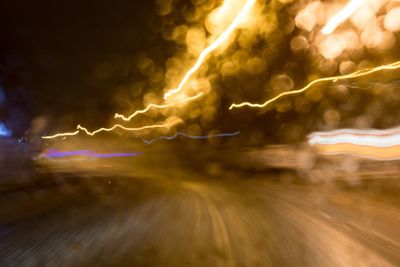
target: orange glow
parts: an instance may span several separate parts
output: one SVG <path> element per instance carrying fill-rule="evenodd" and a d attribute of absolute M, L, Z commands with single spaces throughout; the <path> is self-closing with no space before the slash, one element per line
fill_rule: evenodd
<path fill-rule="evenodd" d="M 351 0 L 347 5 L 331 18 L 329 20 L 327 24 L 322 28 L 321 32 L 326 35 L 328 35 L 332 33 L 339 25 L 345 21 L 353 14 L 365 4 L 365 0 Z"/>
<path fill-rule="evenodd" d="M 231 35 L 238 26 L 247 13 L 248 13 L 253 6 L 256 1 L 254 0 L 247 0 L 242 9 L 226 30 L 214 41 L 200 53 L 200 55 L 193 66 L 188 70 L 179 84 L 177 88 L 171 89 L 164 94 L 164 100 L 178 93 L 183 90 L 183 88 L 187 82 L 191 77 L 201 66 L 209 54 L 211 53 L 223 44 Z"/>
<path fill-rule="evenodd" d="M 200 55 L 195 63 L 186 73 L 177 88 L 172 89 L 165 93 L 164 98 L 165 99 L 180 92 L 191 77 L 201 66 L 204 62 L 207 56 L 223 44 L 232 34 L 237 28 L 242 20 L 247 14 L 256 2 L 256 0 L 247 0 L 238 14 L 225 31 L 214 41 L 200 53 Z M 77 127 L 78 131 L 68 133 L 61 133 L 49 136 L 44 136 L 43 139 L 50 139 L 60 137 L 73 136 L 82 131 L 91 136 L 103 131 L 112 131 L 118 128 L 128 131 L 138 131 L 146 129 L 168 127 L 172 124 L 152 125 L 135 128 L 126 127 L 120 124 L 116 124 L 109 128 L 101 128 L 91 132 L 79 125 Z M 137 115 L 145 113 L 151 109 L 154 108 L 162 109 L 172 107 L 176 105 L 194 100 L 205 94 L 202 92 L 192 97 L 187 97 L 181 100 L 168 104 L 156 105 L 158 104 L 150 104 L 142 110 L 138 110 L 126 117 L 126 116 L 116 113 L 113 118 L 129 121 Z"/>
<path fill-rule="evenodd" d="M 383 147 L 365 146 L 347 143 L 338 143 L 340 144 L 322 145 L 315 145 L 315 147 L 321 154 L 332 155 L 344 154 L 348 154 L 360 157 L 365 158 L 380 160 L 393 160 L 400 159 L 400 145 L 398 145 L 387 147 Z"/>

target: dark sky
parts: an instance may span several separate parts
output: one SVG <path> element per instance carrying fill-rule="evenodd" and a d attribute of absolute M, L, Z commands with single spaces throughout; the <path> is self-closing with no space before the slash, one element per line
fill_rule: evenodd
<path fill-rule="evenodd" d="M 32 117 L 43 114 L 55 117 L 70 115 L 73 120 L 78 116 L 84 121 L 100 115 L 111 116 L 115 108 L 110 101 L 113 92 L 112 88 L 121 83 L 126 83 L 135 78 L 131 65 L 137 52 L 146 49 L 155 43 L 157 18 L 152 1 L 17 1 L 5 0 L 0 3 L 1 14 L 0 19 L 0 83 L 6 94 L 6 105 L 0 107 L 0 120 L 8 122 L 18 133 L 27 125 Z M 98 118 L 97 123 L 103 123 Z"/>

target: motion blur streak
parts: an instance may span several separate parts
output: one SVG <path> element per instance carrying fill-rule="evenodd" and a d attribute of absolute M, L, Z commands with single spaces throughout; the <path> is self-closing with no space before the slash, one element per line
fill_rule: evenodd
<path fill-rule="evenodd" d="M 230 36 L 237 27 L 243 18 L 250 10 L 253 6 L 256 1 L 254 0 L 247 0 L 243 7 L 236 17 L 225 31 L 213 42 L 200 53 L 200 55 L 195 63 L 189 70 L 181 81 L 177 88 L 171 89 L 164 94 L 164 100 L 175 94 L 180 92 L 183 88 L 186 83 L 193 74 L 200 68 L 207 56 L 224 43 Z"/>
<path fill-rule="evenodd" d="M 171 124 L 173 123 L 167 123 L 165 124 L 161 124 L 149 125 L 141 127 L 135 128 L 126 127 L 122 125 L 118 124 L 116 124 L 113 126 L 109 128 L 101 128 L 91 132 L 89 131 L 85 128 L 79 125 L 78 125 L 77 129 L 84 131 L 87 135 L 93 136 L 98 133 L 104 131 L 112 131 L 118 128 L 128 131 L 138 131 L 147 129 L 158 128 L 165 128 L 173 125 Z"/>
<path fill-rule="evenodd" d="M 64 151 L 64 152 L 56 150 L 57 149 L 49 149 L 43 154 L 41 156 L 49 158 L 60 158 L 78 156 L 82 156 L 92 158 L 103 158 L 124 157 L 132 157 L 137 156 L 143 154 L 142 152 L 122 153 L 97 153 L 93 151 L 89 150 Z"/>
<path fill-rule="evenodd" d="M 41 138 L 46 139 L 52 139 L 60 137 L 64 137 L 77 135 L 79 132 L 79 130 L 77 130 L 77 131 L 69 133 L 59 133 L 54 135 L 48 136 L 44 136 Z"/>
<path fill-rule="evenodd" d="M 331 131 L 323 132 L 315 132 L 310 134 L 308 138 L 312 138 L 318 136 L 325 137 L 329 137 L 346 134 L 361 136 L 389 136 L 393 135 L 400 134 L 400 127 L 394 127 L 396 128 L 384 129 L 386 130 L 369 129 L 365 130 L 349 129 L 340 129 Z"/>
<path fill-rule="evenodd" d="M 92 136 L 100 132 L 105 131 L 109 132 L 114 130 L 118 128 L 122 129 L 126 131 L 139 131 L 148 129 L 161 128 L 167 128 L 172 126 L 177 123 L 178 120 L 174 120 L 174 121 L 163 124 L 159 124 L 149 125 L 141 127 L 133 128 L 122 126 L 124 125 L 116 124 L 109 128 L 101 128 L 91 132 L 86 128 L 79 125 L 77 127 L 78 130 L 72 133 L 60 133 L 55 135 L 49 136 L 44 136 L 41 138 L 46 139 L 53 139 L 59 137 L 71 136 L 76 135 L 81 131 L 84 131 L 87 135 Z"/>
<path fill-rule="evenodd" d="M 388 147 L 363 146 L 345 143 L 329 145 L 316 145 L 315 147 L 321 154 L 328 155 L 350 155 L 358 157 L 363 158 L 374 160 L 383 160 L 387 161 L 392 160 L 400 160 L 400 145 L 396 146 Z"/>
<path fill-rule="evenodd" d="M 338 133 L 330 135 L 326 135 L 315 133 L 309 136 L 309 144 L 313 145 L 315 144 L 330 145 L 342 143 L 349 143 L 362 146 L 367 145 L 367 146 L 384 147 L 388 147 L 396 145 L 400 145 L 400 129 L 397 127 L 397 133 L 393 133 L 383 134 L 379 131 L 376 135 L 372 130 L 367 133 L 359 133 L 363 131 L 354 130 L 354 133 L 348 132 Z"/>
<path fill-rule="evenodd" d="M 247 106 L 254 108 L 263 108 L 271 104 L 281 98 L 285 96 L 294 95 L 302 93 L 309 89 L 313 86 L 320 83 L 327 82 L 335 82 L 341 80 L 358 78 L 359 77 L 366 76 L 373 73 L 380 71 L 387 70 L 394 70 L 400 68 L 400 61 L 397 61 L 390 64 L 385 65 L 381 65 L 374 68 L 370 68 L 359 70 L 349 74 L 329 77 L 317 79 L 311 82 L 304 87 L 297 90 L 290 91 L 284 92 L 265 102 L 261 104 L 256 104 L 248 102 L 244 102 L 239 104 L 232 104 L 229 108 L 230 110 L 234 108 L 239 108 Z"/>
<path fill-rule="evenodd" d="M 200 93 L 194 96 L 186 98 L 182 100 L 178 101 L 168 104 L 160 105 L 152 104 L 148 105 L 145 109 L 136 111 L 127 117 L 126 117 L 123 115 L 116 113 L 114 117 L 115 118 L 120 118 L 125 121 L 129 121 L 133 118 L 139 114 L 141 114 L 145 113 L 152 108 L 162 109 L 171 107 L 176 105 L 194 100 L 200 97 L 205 93 L 201 92 Z"/>
<path fill-rule="evenodd" d="M 364 4 L 365 4 L 365 0 L 351 0 L 347 5 L 331 18 L 329 20 L 327 24 L 322 28 L 321 33 L 328 35 L 332 33 L 339 25 L 345 21 L 353 14 Z"/>
<path fill-rule="evenodd" d="M 328 132 L 317 132 L 313 133 L 308 136 L 308 143 L 313 146 L 315 146 L 317 150 L 323 154 L 348 154 L 370 159 L 385 160 L 393 160 L 400 159 L 400 127 L 384 130 L 360 130 L 344 129 Z"/>
<path fill-rule="evenodd" d="M 236 131 L 238 132 L 229 133 L 225 133 L 210 135 L 203 136 L 199 136 L 189 135 L 182 132 L 177 132 L 175 135 L 171 136 L 161 136 L 151 140 L 144 140 L 142 139 L 143 142 L 147 144 L 151 144 L 159 140 L 171 140 L 175 139 L 180 136 L 181 136 L 192 139 L 206 139 L 213 138 L 232 137 L 240 134 L 240 131 Z"/>

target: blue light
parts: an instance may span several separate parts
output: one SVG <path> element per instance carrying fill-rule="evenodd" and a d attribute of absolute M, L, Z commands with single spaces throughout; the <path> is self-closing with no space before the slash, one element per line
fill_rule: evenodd
<path fill-rule="evenodd" d="M 189 135 L 185 133 L 181 132 L 177 132 L 177 133 L 171 136 L 162 136 L 149 140 L 141 139 L 144 143 L 149 144 L 151 144 L 159 140 L 173 140 L 180 136 L 181 136 L 192 139 L 208 139 L 213 138 L 232 137 L 240 134 L 240 131 L 236 131 L 238 132 L 228 133 L 224 133 L 211 135 L 199 136 Z"/>
<path fill-rule="evenodd" d="M 6 127 L 3 123 L 0 122 L 0 136 L 7 137 L 11 136 L 12 135 L 12 131 Z"/>

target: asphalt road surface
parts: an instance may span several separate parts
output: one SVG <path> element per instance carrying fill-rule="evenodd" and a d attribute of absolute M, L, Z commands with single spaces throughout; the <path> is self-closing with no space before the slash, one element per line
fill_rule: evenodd
<path fill-rule="evenodd" d="M 312 183 L 300 177 L 295 170 L 267 168 L 263 169 L 245 168 L 238 164 L 226 164 L 227 153 L 237 160 L 244 155 L 233 151 L 211 148 L 206 152 L 197 152 L 201 147 L 188 149 L 184 152 L 176 149 L 154 146 L 142 155 L 124 158 L 100 159 L 75 158 L 22 160 L 17 152 L 19 160 L 3 161 L 0 194 L 0 266 L 237 266 L 400 266 L 400 186 L 395 176 L 388 177 L 376 171 L 373 176 L 354 183 L 337 180 L 326 183 Z M 207 146 L 203 145 L 200 150 L 207 151 Z"/>

